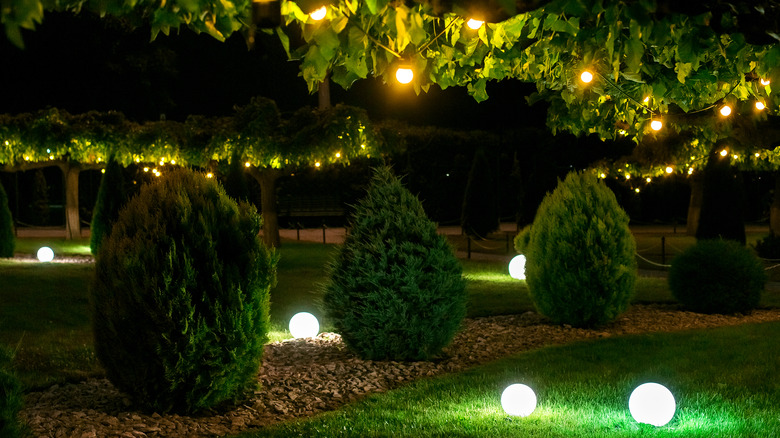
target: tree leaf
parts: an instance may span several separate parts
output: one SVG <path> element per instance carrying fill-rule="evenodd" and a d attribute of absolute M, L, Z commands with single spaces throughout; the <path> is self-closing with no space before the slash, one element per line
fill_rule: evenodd
<path fill-rule="evenodd" d="M 644 46 L 641 40 L 633 38 L 630 38 L 624 46 L 624 51 L 626 66 L 628 71 L 634 73 L 639 71 L 642 58 L 644 54 Z"/>
<path fill-rule="evenodd" d="M 677 74 L 677 78 L 680 83 L 685 83 L 686 78 L 690 75 L 692 68 L 692 63 L 684 63 L 678 62 L 675 66 L 675 71 Z"/>

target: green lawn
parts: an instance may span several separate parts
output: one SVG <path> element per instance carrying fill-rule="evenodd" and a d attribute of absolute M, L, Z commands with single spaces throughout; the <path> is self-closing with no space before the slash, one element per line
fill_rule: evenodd
<path fill-rule="evenodd" d="M 326 413 L 310 419 L 280 424 L 275 427 L 241 435 L 246 437 L 368 437 L 392 436 L 483 437 L 732 437 L 770 437 L 780 432 L 780 378 L 780 358 L 776 352 L 780 323 L 766 323 L 708 330 L 623 337 L 584 342 L 527 352 L 461 373 L 421 381 L 387 393 L 375 395 L 340 410 Z M 635 423 L 627 408 L 628 396 L 637 385 L 650 381 L 662 383 L 671 390 L 677 400 L 677 411 L 670 424 L 659 428 Z M 527 418 L 509 417 L 500 407 L 500 392 L 511 383 L 525 383 L 535 389 L 539 402 L 536 411 Z"/>

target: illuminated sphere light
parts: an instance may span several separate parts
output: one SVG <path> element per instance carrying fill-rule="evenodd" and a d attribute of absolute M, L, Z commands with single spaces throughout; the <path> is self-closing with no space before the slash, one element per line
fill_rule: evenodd
<path fill-rule="evenodd" d="M 760 111 L 765 109 L 766 107 L 764 103 L 760 101 L 756 101 L 755 106 L 756 109 Z"/>
<path fill-rule="evenodd" d="M 467 25 L 470 29 L 475 30 L 479 29 L 484 23 L 485 22 L 480 20 L 474 19 L 472 18 L 467 21 Z"/>
<path fill-rule="evenodd" d="M 533 390 L 525 384 L 512 384 L 503 391 L 501 398 L 501 403 L 502 407 L 507 414 L 514 416 L 526 417 L 531 414 L 535 410 L 537 403 L 537 398 Z"/>
<path fill-rule="evenodd" d="M 659 120 L 653 120 L 651 123 L 651 129 L 653 129 L 655 131 L 659 131 L 662 127 L 663 125 L 661 121 Z"/>
<path fill-rule="evenodd" d="M 410 68 L 406 67 L 399 67 L 396 72 L 396 78 L 400 84 L 407 84 L 412 81 L 414 77 L 414 73 Z"/>
<path fill-rule="evenodd" d="M 327 14 L 327 8 L 326 6 L 322 6 L 309 14 L 309 16 L 313 19 L 311 20 L 318 21 L 324 19 Z"/>
<path fill-rule="evenodd" d="M 630 396 L 629 401 L 629 410 L 634 420 L 640 423 L 650 424 L 658 427 L 666 425 L 674 416 L 676 408 L 676 404 L 673 394 L 665 387 L 657 383 L 646 383 L 637 387 Z"/>
<path fill-rule="evenodd" d="M 289 326 L 289 330 L 294 338 L 307 338 L 316 337 L 319 332 L 319 324 L 317 318 L 309 312 L 301 312 L 296 314 L 290 319 Z"/>
<path fill-rule="evenodd" d="M 724 105 L 720 110 L 720 114 L 725 117 L 730 115 L 732 111 L 731 107 L 728 105 Z"/>
<path fill-rule="evenodd" d="M 522 280 L 526 280 L 525 271 L 526 259 L 525 255 L 520 254 L 512 258 L 509 264 L 508 268 L 510 276 L 515 279 Z"/>
<path fill-rule="evenodd" d="M 665 170 L 667 174 L 671 174 L 673 172 L 673 168 L 671 166 L 667 166 L 665 169 Z"/>
<path fill-rule="evenodd" d="M 585 83 L 590 83 L 593 79 L 593 74 L 587 70 L 583 72 L 582 73 L 580 77 L 581 81 Z"/>
<path fill-rule="evenodd" d="M 37 252 L 37 259 L 41 262 L 50 262 L 52 261 L 54 257 L 54 253 L 52 249 L 48 247 L 41 247 Z"/>

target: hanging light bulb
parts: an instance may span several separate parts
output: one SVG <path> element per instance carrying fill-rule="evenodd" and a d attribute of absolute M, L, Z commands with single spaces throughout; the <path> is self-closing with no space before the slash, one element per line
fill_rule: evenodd
<path fill-rule="evenodd" d="M 652 178 L 651 177 L 647 177 L 646 180 L 647 183 L 651 183 L 652 182 Z"/>
<path fill-rule="evenodd" d="M 732 112 L 732 108 L 728 105 L 724 105 L 719 110 L 721 115 L 725 117 L 729 116 Z"/>
<path fill-rule="evenodd" d="M 662 129 L 663 125 L 662 121 L 658 120 L 655 120 L 651 121 L 651 129 L 655 131 L 660 131 L 658 130 Z"/>
<path fill-rule="evenodd" d="M 327 7 L 323 5 L 319 8 L 313 11 L 309 14 L 309 16 L 312 20 L 317 21 L 324 19 L 327 14 Z"/>
<path fill-rule="evenodd" d="M 761 101 L 756 101 L 755 104 L 755 108 L 760 111 L 764 110 L 766 108 L 765 104 Z"/>
<path fill-rule="evenodd" d="M 470 29 L 475 30 L 479 29 L 484 23 L 484 21 L 479 20 L 472 18 L 467 21 L 467 25 Z"/>
<path fill-rule="evenodd" d="M 396 72 L 396 78 L 400 84 L 409 84 L 413 80 L 414 76 L 414 72 L 409 66 L 403 65 L 398 68 Z"/>
<path fill-rule="evenodd" d="M 667 174 L 671 174 L 673 171 L 674 170 L 672 166 L 667 166 L 665 169 L 665 170 Z"/>
<path fill-rule="evenodd" d="M 590 71 L 586 70 L 581 73 L 580 78 L 582 82 L 586 83 L 590 83 L 593 79 L 593 75 Z"/>
<path fill-rule="evenodd" d="M 761 85 L 766 86 L 770 85 L 771 81 L 769 79 L 765 79 L 761 78 L 760 81 Z"/>
<path fill-rule="evenodd" d="M 724 149 L 720 151 L 720 155 L 723 157 L 726 157 L 728 155 L 728 151 L 725 149 Z"/>

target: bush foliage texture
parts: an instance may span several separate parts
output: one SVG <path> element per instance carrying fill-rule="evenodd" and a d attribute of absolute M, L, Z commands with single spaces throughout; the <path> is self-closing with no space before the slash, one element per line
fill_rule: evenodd
<path fill-rule="evenodd" d="M 419 200 L 406 189 L 388 167 L 378 168 L 365 196 L 357 203 L 345 241 L 329 267 L 330 277 L 323 296 L 325 310 L 348 347 L 365 359 L 424 360 L 437 355 L 452 339 L 466 314 L 466 292 L 460 264 L 445 238 L 437 234 L 436 225 L 427 218 Z"/>
<path fill-rule="evenodd" d="M 613 192 L 592 174 L 572 172 L 542 202 L 532 225 L 526 248 L 526 278 L 532 300 L 539 312 L 558 323 L 582 327 L 596 326 L 609 322 L 625 311 L 633 294 L 636 277 L 635 243 L 628 226 L 629 218 L 619 206 Z"/>
<path fill-rule="evenodd" d="M 4 347 L 0 346 L 0 437 L 7 438 L 22 437 L 22 428 L 17 415 L 22 407 L 22 394 L 21 385 L 17 378 L 10 371 L 12 356 Z"/>
<path fill-rule="evenodd" d="M 728 314 L 748 312 L 758 306 L 767 278 L 762 262 L 749 250 L 735 240 L 706 239 L 698 242 L 673 259 L 668 279 L 672 294 L 687 308 L 695 312 Z"/>
<path fill-rule="evenodd" d="M 109 234 L 112 226 L 117 219 L 121 209 L 126 203 L 129 197 L 129 189 L 123 174 L 123 168 L 117 161 L 112 158 L 107 163 L 100 185 L 90 227 L 90 247 L 92 254 L 97 254 L 101 243 L 105 236 Z"/>
<path fill-rule="evenodd" d="M 232 201 L 217 182 L 190 171 L 180 170 L 163 176 L 158 182 L 146 186 L 123 208 L 111 233 L 103 242 L 96 258 L 96 277 L 92 296 L 96 352 L 111 381 L 143 407 L 158 412 L 196 412 L 240 399 L 246 392 L 257 388 L 256 377 L 269 327 L 269 291 L 275 279 L 276 256 L 260 243 L 258 236 L 262 221 L 252 205 Z"/>
<path fill-rule="evenodd" d="M 15 246 L 15 238 L 13 218 L 8 205 L 8 197 L 1 183 L 0 184 L 0 257 L 13 257 Z"/>

